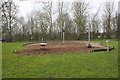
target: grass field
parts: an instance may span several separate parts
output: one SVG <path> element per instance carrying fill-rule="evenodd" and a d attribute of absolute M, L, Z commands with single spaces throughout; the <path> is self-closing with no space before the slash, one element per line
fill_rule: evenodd
<path fill-rule="evenodd" d="M 110 41 L 109 45 L 115 47 L 115 50 L 108 52 L 104 51 L 102 52 L 84 53 L 85 54 L 79 53 L 68 53 L 58 54 L 40 55 L 22 55 L 14 53 L 14 50 L 19 50 L 24 49 L 23 44 L 30 43 L 28 42 L 7 43 L 3 43 L 2 46 L 2 58 L 3 62 L 2 69 L 2 77 L 5 78 L 117 78 L 118 76 L 118 41 L 116 40 L 110 40 Z M 106 44 L 105 40 L 92 40 L 98 42 L 102 42 L 105 46 Z"/>

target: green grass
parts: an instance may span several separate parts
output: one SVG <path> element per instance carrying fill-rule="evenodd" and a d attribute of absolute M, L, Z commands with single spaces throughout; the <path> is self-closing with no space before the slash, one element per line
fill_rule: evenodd
<path fill-rule="evenodd" d="M 40 55 L 24 55 L 16 54 L 12 51 L 17 50 L 19 50 L 24 49 L 23 44 L 30 43 L 28 42 L 7 43 L 3 43 L 2 46 L 2 51 L 3 49 L 2 55 L 3 63 L 2 67 L 3 73 L 2 77 L 5 78 L 117 78 L 118 76 L 118 41 L 114 40 L 110 40 L 109 46 L 114 46 L 116 49 L 112 51 L 108 52 L 104 51 L 102 52 L 84 53 L 85 54 L 79 53 L 66 53 L 58 54 Z M 92 40 L 98 42 L 103 42 L 103 44 L 106 44 L 105 40 Z"/>

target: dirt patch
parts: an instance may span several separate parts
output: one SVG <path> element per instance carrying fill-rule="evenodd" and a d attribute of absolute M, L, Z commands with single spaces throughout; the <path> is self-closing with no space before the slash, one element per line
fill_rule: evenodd
<path fill-rule="evenodd" d="M 27 48 L 18 52 L 21 54 L 29 54 L 27 53 L 34 54 L 46 54 L 59 53 L 74 52 L 79 52 L 83 53 L 90 52 L 94 50 L 106 49 L 108 48 L 104 46 L 99 43 L 95 42 L 92 42 L 92 48 L 87 48 L 87 46 L 88 42 L 65 42 L 64 44 L 62 43 L 47 43 L 46 49 L 44 50 L 40 49 L 40 47 L 39 43 L 33 44 L 29 44 L 24 46 Z"/>

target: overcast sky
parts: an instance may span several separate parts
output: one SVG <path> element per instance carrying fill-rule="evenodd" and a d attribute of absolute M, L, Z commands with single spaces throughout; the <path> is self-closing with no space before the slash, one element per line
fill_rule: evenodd
<path fill-rule="evenodd" d="M 13 0 L 19 7 L 19 15 L 24 16 L 22 17 L 27 18 L 28 14 L 29 16 L 33 10 L 34 9 L 38 9 L 39 7 L 39 10 L 42 6 L 40 4 L 41 1 L 49 1 L 47 0 Z M 115 10 L 119 9 L 118 8 L 118 3 L 120 0 L 85 0 L 84 1 L 89 2 L 90 12 L 91 13 L 95 13 L 99 7 L 99 6 L 103 6 L 104 1 L 105 2 L 110 2 L 108 1 L 116 3 L 115 4 Z M 70 2 L 69 3 L 76 0 L 64 0 L 62 1 L 66 2 Z M 52 0 L 54 4 L 60 0 Z M 82 1 L 83 1 L 84 0 L 77 0 L 76 1 Z"/>

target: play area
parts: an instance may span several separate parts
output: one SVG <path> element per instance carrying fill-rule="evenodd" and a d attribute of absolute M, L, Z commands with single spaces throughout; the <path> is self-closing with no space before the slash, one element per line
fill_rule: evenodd
<path fill-rule="evenodd" d="M 24 45 L 26 48 L 20 51 L 19 50 L 19 54 L 53 54 L 57 53 L 55 54 L 62 53 L 72 52 L 77 53 L 85 53 L 99 51 L 105 51 L 114 49 L 111 47 L 108 47 L 101 44 L 103 43 L 93 42 L 89 43 L 91 44 L 91 47 L 88 46 L 89 42 L 66 42 L 64 43 L 37 43 Z"/>

